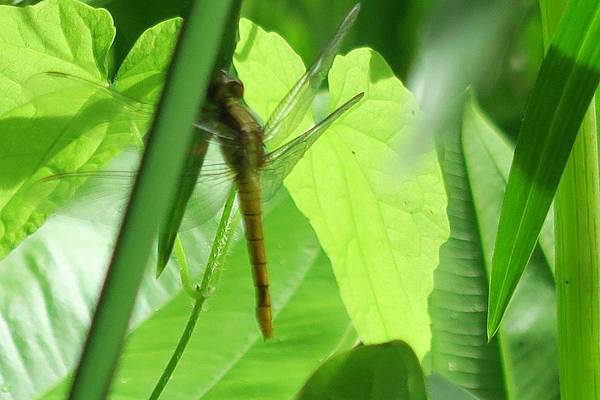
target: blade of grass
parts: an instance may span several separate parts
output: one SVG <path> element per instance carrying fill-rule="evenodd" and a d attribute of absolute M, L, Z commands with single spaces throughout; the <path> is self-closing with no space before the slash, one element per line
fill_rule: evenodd
<path fill-rule="evenodd" d="M 526 112 L 519 136 L 503 203 L 493 259 L 493 267 L 490 285 L 489 309 L 487 329 L 489 338 L 496 332 L 506 308 L 533 250 L 568 158 L 577 133 L 600 78 L 600 46 L 596 46 L 600 38 L 600 3 L 591 0 L 570 2 L 560 23 L 549 50 L 542 64 L 534 90 Z"/>
<path fill-rule="evenodd" d="M 196 289 L 195 298 L 195 303 L 185 328 L 179 341 L 170 359 L 156 385 L 150 397 L 150 400 L 155 400 L 159 398 L 175 369 L 191 337 L 203 305 L 206 300 L 211 294 L 211 290 L 217 278 L 217 273 L 223 264 L 231 239 L 234 230 L 238 221 L 238 215 L 235 201 L 237 190 L 233 186 L 225 205 L 213 244 L 207 265 L 205 269 L 201 283 Z M 182 260 L 180 262 L 185 262 L 185 255 Z"/>
<path fill-rule="evenodd" d="M 556 258 L 556 280 L 560 365 L 561 399 L 596 399 L 600 397 L 600 365 L 597 361 L 600 357 L 600 260 L 600 195 L 598 168 L 598 151 L 595 101 L 592 101 L 577 137 L 558 188 L 555 202 Z M 562 0 L 540 0 L 544 40 L 546 48 L 568 1 Z"/>
<path fill-rule="evenodd" d="M 137 291 L 151 251 L 151 247 L 176 189 L 176 182 L 182 168 L 188 145 L 191 141 L 192 125 L 198 109 L 204 98 L 215 62 L 224 28 L 233 0 L 218 1 L 198 0 L 189 9 L 189 20 L 184 24 L 155 120 L 148 139 L 148 143 L 119 235 L 110 266 L 69 396 L 70 399 L 98 400 L 106 398 L 127 327 Z"/>

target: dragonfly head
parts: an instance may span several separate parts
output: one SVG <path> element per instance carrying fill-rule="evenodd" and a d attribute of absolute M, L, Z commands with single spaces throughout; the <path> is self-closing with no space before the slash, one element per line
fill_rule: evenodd
<path fill-rule="evenodd" d="M 237 78 L 223 70 L 220 70 L 213 78 L 210 85 L 209 92 L 212 99 L 217 102 L 220 102 L 226 98 L 243 98 L 244 90 L 243 83 Z"/>

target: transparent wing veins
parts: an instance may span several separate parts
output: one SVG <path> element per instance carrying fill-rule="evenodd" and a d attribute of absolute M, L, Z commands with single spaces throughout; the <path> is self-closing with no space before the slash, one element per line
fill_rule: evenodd
<path fill-rule="evenodd" d="M 298 137 L 266 155 L 266 163 L 261 176 L 263 191 L 263 197 L 266 201 L 273 196 L 282 183 L 284 179 L 293 169 L 306 152 L 331 125 L 347 111 L 363 98 L 364 93 L 359 93 L 349 100 L 326 117 L 320 122 Z"/>
<path fill-rule="evenodd" d="M 360 8 L 360 4 L 356 4 L 340 24 L 333 37 L 328 44 L 323 50 L 317 59 L 276 107 L 265 126 L 265 139 L 268 140 L 273 138 L 279 136 L 281 132 L 291 133 L 298 127 L 311 105 L 313 100 L 326 76 L 340 47 L 341 43 L 347 34 L 356 19 Z"/>

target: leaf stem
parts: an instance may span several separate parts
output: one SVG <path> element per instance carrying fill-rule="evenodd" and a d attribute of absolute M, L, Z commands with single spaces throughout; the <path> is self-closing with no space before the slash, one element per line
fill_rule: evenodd
<path fill-rule="evenodd" d="M 192 297 L 195 298 L 195 303 L 185 328 L 170 359 L 156 385 L 149 399 L 154 400 L 158 399 L 172 375 L 190 339 L 205 301 L 212 295 L 212 288 L 217 279 L 230 245 L 233 232 L 239 220 L 239 215 L 236 200 L 237 189 L 233 186 L 226 201 L 208 261 L 200 285 L 196 284 L 192 287 L 182 242 L 177 237 L 176 250 L 176 258 L 182 256 L 185 263 L 183 269 L 180 261 L 180 268 L 185 270 L 185 277 L 182 272 L 182 282 L 188 293 L 192 289 Z"/>

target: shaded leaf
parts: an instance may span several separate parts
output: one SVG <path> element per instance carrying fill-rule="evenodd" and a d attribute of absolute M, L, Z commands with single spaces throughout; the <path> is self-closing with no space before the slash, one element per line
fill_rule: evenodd
<path fill-rule="evenodd" d="M 336 284 L 327 259 L 320 248 L 312 230 L 287 196 L 273 200 L 272 211 L 265 217 L 265 231 L 270 265 L 272 297 L 274 311 L 275 339 L 265 343 L 257 327 L 254 309 L 254 291 L 245 242 L 239 235 L 225 264 L 218 287 L 201 314 L 192 338 L 163 394 L 163 398 L 189 398 L 218 399 L 243 397 L 267 399 L 289 398 L 297 392 L 312 370 L 317 367 L 320 361 L 339 350 L 345 350 L 357 339 L 337 292 Z M 182 292 L 176 292 L 145 322 L 135 329 L 129 337 L 110 399 L 147 399 L 175 345 L 191 310 L 192 300 Z M 191 231 L 184 236 L 188 257 L 196 263 L 203 263 L 202 254 L 206 254 L 207 239 L 201 231 Z M 65 387 L 65 383 L 40 398 L 46 399 L 63 399 Z M 168 268 L 158 282 L 171 275 Z"/>
<path fill-rule="evenodd" d="M 430 400 L 478 400 L 478 398 L 461 388 L 457 386 L 439 374 L 433 374 L 427 378 L 427 387 Z"/>
<path fill-rule="evenodd" d="M 461 129 L 444 133 L 444 170 L 449 196 L 449 214 L 451 226 L 451 239 L 441 248 L 441 263 L 435 273 L 435 285 L 431 300 L 433 338 L 431 356 L 434 372 L 444 376 L 483 399 L 516 398 L 520 399 L 559 398 L 556 335 L 556 303 L 553 278 L 540 251 L 536 252 L 518 289 L 498 338 L 488 344 L 486 332 L 486 311 L 489 269 L 494 238 L 505 179 L 509 169 L 512 150 L 500 133 L 481 112 L 472 100 L 466 105 Z"/>
<path fill-rule="evenodd" d="M 342 399 L 349 400 L 426 400 L 425 386 L 423 374 L 416 356 L 409 346 L 402 342 L 397 341 L 378 345 L 362 346 L 334 357 L 323 364 L 311 377 L 305 385 L 296 399 L 301 400 Z"/>

